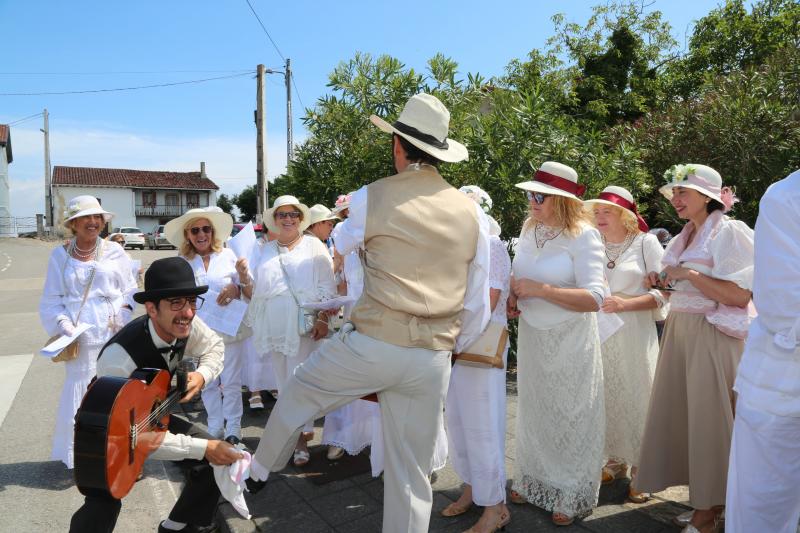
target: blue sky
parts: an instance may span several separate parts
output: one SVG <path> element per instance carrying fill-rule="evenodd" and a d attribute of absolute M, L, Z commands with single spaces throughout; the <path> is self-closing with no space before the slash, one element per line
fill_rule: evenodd
<path fill-rule="evenodd" d="M 141 0 L 137 2 L 32 0 L 0 0 L 0 34 L 5 44 L 0 67 L 0 93 L 92 90 L 177 82 L 229 75 L 251 70 L 261 62 L 269 68 L 282 69 L 283 61 L 260 27 L 245 0 Z M 417 70 L 424 70 L 426 61 L 439 51 L 458 61 L 462 73 L 479 72 L 485 77 L 500 74 L 512 58 L 524 58 L 532 48 L 541 48 L 553 31 L 550 16 L 561 11 L 569 20 L 584 23 L 599 0 L 549 2 L 527 1 L 349 1 L 331 2 L 250 0 L 284 57 L 291 57 L 297 89 L 293 94 L 295 142 L 303 140 L 302 105 L 309 106 L 328 91 L 326 78 L 335 65 L 359 52 L 393 55 Z M 255 181 L 255 81 L 250 75 L 230 79 L 152 89 L 94 94 L 31 96 L 0 96 L 0 123 L 7 123 L 49 109 L 52 164 L 181 171 L 196 170 L 204 160 L 209 174 L 226 193 L 235 193 Z M 10 165 L 12 214 L 25 217 L 43 210 L 43 166 L 41 117 L 11 127 L 14 162 Z M 285 94 L 282 75 L 270 75 L 267 82 L 268 175 L 273 178 L 285 169 Z M 716 0 L 657 0 L 648 10 L 661 10 L 680 44 L 693 23 L 719 4 Z"/>

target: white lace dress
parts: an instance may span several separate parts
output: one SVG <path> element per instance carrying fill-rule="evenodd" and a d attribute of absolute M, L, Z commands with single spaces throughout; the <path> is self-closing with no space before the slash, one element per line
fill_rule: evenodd
<path fill-rule="evenodd" d="M 100 351 L 109 338 L 121 328 L 130 317 L 130 312 L 121 309 L 124 304 L 135 306 L 132 296 L 138 289 L 130 258 L 118 244 L 103 241 L 103 251 L 99 261 L 82 262 L 68 256 L 63 246 L 55 247 L 50 256 L 45 284 L 39 307 L 40 320 L 49 335 L 61 334 L 58 324 L 63 318 L 76 319 L 86 286 L 94 269 L 95 275 L 85 305 L 80 315 L 80 322 L 95 326 L 80 336 L 78 357 L 63 364 L 66 374 L 59 401 L 53 438 L 51 458 L 62 461 L 68 468 L 73 469 L 74 431 L 74 417 L 90 382 L 96 373 L 96 362 Z"/>
<path fill-rule="evenodd" d="M 546 510 L 573 516 L 589 513 L 597 502 L 601 469 L 604 461 L 603 453 L 605 425 L 602 363 L 599 336 L 595 313 L 574 312 L 538 298 L 530 298 L 517 302 L 522 313 L 519 321 L 517 361 L 518 379 L 518 410 L 516 420 L 516 454 L 513 470 L 513 489 L 533 504 Z M 597 230 L 584 225 L 582 232 L 574 238 L 562 233 L 537 249 L 533 230 L 522 230 L 512 268 L 515 279 L 531 279 L 562 287 L 587 289 L 598 302 L 602 300 L 604 290 L 603 269 L 603 245 Z"/>
<path fill-rule="evenodd" d="M 482 368 L 456 364 L 452 369 L 446 404 L 447 433 L 450 457 L 455 471 L 463 481 L 472 486 L 473 502 L 480 506 L 491 506 L 505 501 L 506 487 L 505 458 L 506 402 L 506 369 Z M 490 320 L 506 326 L 506 302 L 509 292 L 511 261 L 505 245 L 497 236 L 491 236 L 490 288 L 500 290 L 500 296 Z"/>
<path fill-rule="evenodd" d="M 606 431 L 605 452 L 606 458 L 636 466 L 639 458 L 647 411 L 659 350 L 653 309 L 643 310 L 619 313 L 624 325 L 603 343 L 602 347 L 606 418 Z M 665 305 L 664 299 L 658 291 L 647 291 L 643 286 L 643 279 L 648 271 L 660 271 L 663 249 L 654 235 L 639 233 L 616 261 L 615 269 L 604 268 L 611 294 L 626 299 L 650 293 L 660 305 Z"/>

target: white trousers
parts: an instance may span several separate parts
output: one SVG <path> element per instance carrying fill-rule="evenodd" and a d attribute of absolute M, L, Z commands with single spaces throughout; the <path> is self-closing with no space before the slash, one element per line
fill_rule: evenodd
<path fill-rule="evenodd" d="M 226 437 L 232 435 L 241 438 L 241 418 L 243 413 L 242 396 L 242 368 L 245 355 L 244 345 L 245 341 L 225 343 L 224 366 L 220 376 L 206 385 L 201 394 L 202 399 L 207 413 L 207 420 L 208 432 L 212 435 Z"/>
<path fill-rule="evenodd" d="M 434 451 L 437 429 L 442 422 L 444 401 L 450 373 L 450 352 L 395 346 L 353 331 L 351 324 L 345 324 L 341 332 L 312 353 L 308 360 L 297 367 L 280 394 L 278 401 L 270 416 L 255 455 L 255 461 L 272 471 L 280 471 L 286 466 L 302 426 L 305 421 L 325 414 L 369 393 L 378 392 L 382 421 L 385 460 L 383 533 L 423 533 L 428 531 L 432 502 L 432 491 L 428 477 Z"/>
<path fill-rule="evenodd" d="M 782 417 L 756 409 L 741 399 L 737 402 L 729 464 L 725 518 L 725 533 L 797 533 L 800 519 L 800 417 Z"/>
<path fill-rule="evenodd" d="M 315 341 L 312 337 L 300 337 L 300 341 L 298 351 L 295 356 L 289 357 L 279 352 L 271 352 L 273 366 L 278 392 L 282 393 L 288 381 L 293 374 L 298 365 L 306 361 L 312 352 L 319 347 L 324 340 Z M 303 426 L 303 432 L 314 433 L 314 424 L 315 418 L 311 417 Z"/>

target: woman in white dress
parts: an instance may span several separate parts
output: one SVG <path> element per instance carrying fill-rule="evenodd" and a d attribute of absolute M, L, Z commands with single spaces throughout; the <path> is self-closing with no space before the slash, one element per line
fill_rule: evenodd
<path fill-rule="evenodd" d="M 233 251 L 222 245 L 231 233 L 233 222 L 231 215 L 216 207 L 192 209 L 167 223 L 164 230 L 168 241 L 179 249 L 179 253 L 193 268 L 197 285 L 209 285 L 209 293 L 217 293 L 216 303 L 223 307 L 240 298 L 239 278 L 235 266 L 237 259 Z M 225 343 L 225 354 L 224 367 L 220 376 L 203 388 L 201 395 L 207 414 L 208 432 L 216 438 L 241 438 L 241 419 L 243 412 L 241 391 L 245 344 L 244 340 L 249 332 L 246 328 L 241 328 L 242 335 L 230 336 L 217 331 Z"/>
<path fill-rule="evenodd" d="M 446 403 L 447 434 L 451 461 L 456 472 L 464 482 L 464 489 L 459 499 L 445 508 L 441 514 L 447 517 L 460 515 L 467 512 L 473 503 L 484 508 L 481 518 L 468 532 L 473 533 L 492 532 L 503 527 L 510 522 L 510 514 L 505 502 L 506 475 L 505 470 L 506 368 L 484 368 L 455 364 L 452 370 Z M 509 292 L 511 262 L 506 246 L 500 239 L 500 226 L 491 218 L 490 244 L 491 258 L 489 274 L 491 321 L 507 326 L 506 303 Z M 478 203 L 487 214 L 492 205 L 490 195 L 476 186 L 466 186 L 459 189 Z M 505 364 L 508 350 L 507 344 L 503 356 Z"/>
<path fill-rule="evenodd" d="M 242 281 L 242 285 L 245 296 L 251 299 L 249 314 L 256 347 L 261 353 L 272 352 L 279 393 L 297 365 L 306 360 L 328 333 L 328 318 L 326 312 L 318 312 L 308 333 L 300 332 L 298 303 L 323 301 L 334 297 L 336 293 L 333 276 L 332 260 L 327 248 L 318 238 L 302 235 L 310 221 L 309 209 L 294 196 L 285 195 L 277 198 L 272 207 L 264 215 L 266 226 L 279 235 L 276 240 L 263 246 L 258 264 L 250 269 L 246 259 L 240 258 L 236 266 Z M 309 420 L 298 440 L 294 454 L 294 465 L 301 466 L 307 464 L 310 458 L 307 443 L 313 436 L 313 420 Z"/>
<path fill-rule="evenodd" d="M 512 292 L 508 301 L 510 316 L 519 315 L 517 362 L 518 376 L 518 407 L 512 503 L 530 502 L 550 512 L 556 525 L 570 525 L 577 516 L 588 514 L 596 504 L 599 492 L 599 473 L 602 467 L 605 426 L 602 361 L 596 314 L 604 298 L 603 247 L 599 232 L 589 224 L 579 196 L 585 188 L 577 184 L 577 173 L 570 167 L 554 162 L 544 162 L 531 181 L 516 185 L 529 192 L 530 216 L 523 225 L 513 264 Z"/>
<path fill-rule="evenodd" d="M 630 474 L 635 475 L 659 349 L 654 314 L 667 303 L 660 291 L 645 289 L 642 282 L 648 271 L 660 268 L 663 249 L 655 235 L 649 234 L 649 228 L 640 215 L 631 193 L 622 187 L 610 186 L 604 189 L 597 199 L 585 201 L 587 208 L 591 210 L 596 226 L 601 233 L 605 249 L 605 275 L 611 295 L 606 297 L 601 306 L 601 313 L 616 313 L 624 321 L 623 325 L 602 344 L 603 370 L 606 415 L 605 454 L 607 461 L 602 473 L 602 483 L 607 484 L 627 475 L 628 464 L 632 466 Z M 643 503 L 649 496 L 629 488 L 629 499 L 635 503 Z"/>
<path fill-rule="evenodd" d="M 65 227 L 74 234 L 67 245 L 56 247 L 50 255 L 45 283 L 39 307 L 40 321 L 49 335 L 72 335 L 78 322 L 94 326 L 78 337 L 78 358 L 65 362 L 66 378 L 60 396 L 53 439 L 51 458 L 62 461 L 69 469 L 73 469 L 74 429 L 74 418 L 89 383 L 96 373 L 96 360 L 103 345 L 129 320 L 135 304 L 131 296 L 138 290 L 132 262 L 121 246 L 116 243 L 100 239 L 99 234 L 113 215 L 102 208 L 96 198 L 89 196 L 79 196 L 70 200 L 66 214 Z M 81 310 L 85 293 L 86 299 Z"/>

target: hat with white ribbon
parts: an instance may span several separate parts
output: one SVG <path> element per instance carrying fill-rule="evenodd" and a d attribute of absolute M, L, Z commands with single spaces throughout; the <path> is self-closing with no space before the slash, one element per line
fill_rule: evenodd
<path fill-rule="evenodd" d="M 302 219 L 299 223 L 299 231 L 302 233 L 311 223 L 311 214 L 309 209 L 306 205 L 301 203 L 295 196 L 289 195 L 282 195 L 274 200 L 273 207 L 269 209 L 264 213 L 263 218 L 264 223 L 271 232 L 280 233 L 280 229 L 274 217 L 277 209 L 281 207 L 289 205 L 294 206 L 302 213 Z"/>
<path fill-rule="evenodd" d="M 104 221 L 106 222 L 110 221 L 114 214 L 103 209 L 100 203 L 96 197 L 89 195 L 83 195 L 72 198 L 69 202 L 66 210 L 64 214 L 64 225 L 67 226 L 67 223 L 79 217 L 93 215 L 103 215 Z"/>

